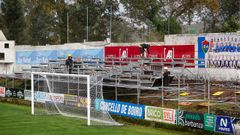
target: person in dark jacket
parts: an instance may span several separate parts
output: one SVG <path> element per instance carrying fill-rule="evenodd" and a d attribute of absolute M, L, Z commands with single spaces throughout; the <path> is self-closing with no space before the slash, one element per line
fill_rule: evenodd
<path fill-rule="evenodd" d="M 65 64 L 67 68 L 69 74 L 71 74 L 72 73 L 73 65 L 72 55 L 70 53 L 68 56 L 68 59 L 66 59 L 66 63 Z"/>
<path fill-rule="evenodd" d="M 140 49 L 141 57 L 146 57 L 144 53 L 147 52 L 149 55 L 150 52 L 149 51 L 150 45 L 145 43 L 141 44 L 140 45 Z"/>
<path fill-rule="evenodd" d="M 168 67 L 164 67 L 163 80 L 164 86 L 168 86 L 170 82 L 171 78 L 170 77 L 170 70 L 169 72 Z"/>

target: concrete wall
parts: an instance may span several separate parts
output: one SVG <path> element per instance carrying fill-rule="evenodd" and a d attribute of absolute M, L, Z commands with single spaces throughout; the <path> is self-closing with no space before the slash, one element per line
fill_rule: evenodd
<path fill-rule="evenodd" d="M 0 59 L 0 74 L 12 74 L 13 72 L 15 60 L 15 43 L 14 41 L 10 41 L 4 40 L 6 41 L 2 40 L 4 41 L 0 41 L 0 53 L 4 55 L 4 58 L 2 59 Z"/>
<path fill-rule="evenodd" d="M 46 50 L 63 50 L 70 49 L 68 50 L 74 49 L 72 50 L 77 49 L 91 49 L 102 48 L 101 46 L 87 45 L 88 44 L 78 43 L 69 43 L 69 44 L 53 45 L 47 45 L 39 46 L 23 45 L 19 45 L 15 47 L 16 49 L 16 51 L 31 51 Z"/>
<path fill-rule="evenodd" d="M 108 45 L 105 46 L 138 46 L 143 43 L 145 43 L 156 46 L 160 46 L 164 45 L 164 42 L 138 42 L 134 43 L 112 43 Z"/>
<path fill-rule="evenodd" d="M 176 35 L 165 35 L 164 38 L 164 44 L 167 45 L 187 45 L 185 44 L 189 45 L 193 45 L 197 44 L 197 39 L 198 35 L 192 34 L 178 34 Z"/>

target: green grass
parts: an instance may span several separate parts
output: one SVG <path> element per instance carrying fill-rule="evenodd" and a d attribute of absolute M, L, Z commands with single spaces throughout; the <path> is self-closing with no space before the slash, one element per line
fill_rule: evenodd
<path fill-rule="evenodd" d="M 49 116 L 51 115 L 32 116 L 30 113 L 30 107 L 15 105 L 10 104 L 0 103 L 0 135 L 124 135 L 150 135 L 154 134 L 165 135 L 191 135 L 194 133 L 186 133 L 163 129 L 157 128 L 159 129 L 148 127 L 133 125 L 125 125 L 120 127 L 104 126 L 86 126 L 86 120 L 61 116 Z"/>

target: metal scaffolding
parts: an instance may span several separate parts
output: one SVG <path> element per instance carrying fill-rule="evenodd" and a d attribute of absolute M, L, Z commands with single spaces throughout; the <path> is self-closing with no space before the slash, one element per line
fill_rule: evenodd
<path fill-rule="evenodd" d="M 214 96 L 215 91 L 213 87 L 221 87 L 220 85 L 226 86 L 226 84 L 217 84 L 214 79 L 210 79 L 207 68 L 198 69 L 190 70 L 195 67 L 202 66 L 200 63 L 205 60 L 185 58 L 177 59 L 173 59 L 169 61 L 159 58 L 125 58 L 109 57 L 102 61 L 98 58 L 84 59 L 80 61 L 74 61 L 73 74 L 85 74 L 103 77 L 103 86 L 113 88 L 109 93 L 114 93 L 115 100 L 119 100 L 119 97 L 126 96 L 136 96 L 136 103 L 140 103 L 142 99 L 149 99 L 156 98 L 161 100 L 161 106 L 164 107 L 165 102 L 172 101 L 178 103 L 178 107 L 180 110 L 180 104 L 186 102 L 190 103 L 199 102 L 204 102 L 208 108 L 208 112 L 210 112 L 210 105 L 227 104 L 236 104 L 239 108 L 239 96 L 238 92 L 240 87 L 237 85 L 229 85 L 232 86 L 231 90 L 233 94 L 225 97 L 220 95 Z M 12 76 L 6 75 L 5 76 L 1 75 L 5 80 L 5 87 L 10 87 L 6 85 L 10 79 L 12 82 L 14 88 L 14 79 L 19 78 L 25 80 L 25 90 L 29 87 L 27 81 L 30 77 L 30 72 L 68 73 L 66 68 L 64 59 L 57 60 L 51 60 L 47 63 L 42 63 L 38 65 L 32 65 L 30 69 L 25 69 L 22 74 Z M 169 85 L 165 86 L 163 81 L 163 67 L 168 66 L 174 80 Z M 134 90 L 134 92 L 130 92 L 130 89 Z M 239 80 L 235 80 L 237 83 Z"/>

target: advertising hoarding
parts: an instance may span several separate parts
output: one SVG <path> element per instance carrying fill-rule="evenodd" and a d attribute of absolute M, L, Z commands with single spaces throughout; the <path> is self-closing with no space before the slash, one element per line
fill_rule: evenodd
<path fill-rule="evenodd" d="M 0 87 L 0 97 L 5 97 L 5 87 Z"/>
<path fill-rule="evenodd" d="M 225 133 L 229 133 L 233 134 L 234 132 L 233 118 L 226 116 L 216 116 L 215 131 L 218 132 Z"/>
<path fill-rule="evenodd" d="M 170 109 L 158 107 L 149 106 L 145 106 L 145 118 L 146 120 L 150 120 L 159 122 L 163 122 L 168 123 L 175 124 L 175 111 L 174 109 Z"/>
<path fill-rule="evenodd" d="M 143 105 L 139 105 L 131 103 L 115 101 L 111 100 L 107 100 L 95 99 L 95 110 L 98 111 L 107 111 L 112 114 L 134 118 L 144 119 L 144 112 L 145 106 Z"/>
<path fill-rule="evenodd" d="M 204 118 L 203 114 L 199 113 L 195 113 L 181 110 L 178 110 L 178 116 L 177 121 L 178 125 L 190 127 L 202 129 L 204 128 Z"/>
<path fill-rule="evenodd" d="M 204 113 L 204 130 L 208 131 L 212 131 L 212 133 L 215 129 L 215 115 L 211 114 Z"/>

